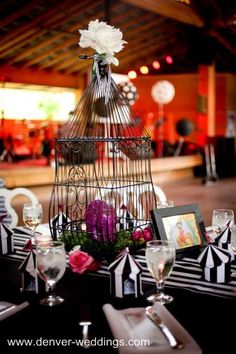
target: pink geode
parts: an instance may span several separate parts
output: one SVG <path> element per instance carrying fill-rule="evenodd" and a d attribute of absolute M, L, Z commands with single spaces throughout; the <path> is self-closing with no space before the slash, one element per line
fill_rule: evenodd
<path fill-rule="evenodd" d="M 90 202 L 86 210 L 85 215 L 85 221 L 87 229 L 87 232 L 91 233 L 93 239 L 99 241 L 114 241 L 115 239 L 117 219 L 116 212 L 114 208 L 103 200 L 95 200 Z"/>

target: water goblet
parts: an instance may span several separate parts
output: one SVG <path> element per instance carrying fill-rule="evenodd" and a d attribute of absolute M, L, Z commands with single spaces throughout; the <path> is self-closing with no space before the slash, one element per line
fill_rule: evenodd
<path fill-rule="evenodd" d="M 54 290 L 56 283 L 63 277 L 66 267 L 66 254 L 65 250 L 64 243 L 57 241 L 52 241 L 50 245 L 37 245 L 36 250 L 36 268 L 39 275 L 46 283 L 48 287 L 49 291 L 49 295 L 45 298 L 40 301 L 40 304 L 51 306 L 57 305 L 63 303 L 64 299 L 60 297 L 55 295 Z"/>
<path fill-rule="evenodd" d="M 217 234 L 219 234 L 227 225 L 230 221 L 230 225 L 231 227 L 234 223 L 234 214 L 233 210 L 227 209 L 214 209 L 212 215 L 212 225 L 213 231 Z"/>
<path fill-rule="evenodd" d="M 37 227 L 41 224 L 43 216 L 43 212 L 42 205 L 39 203 L 24 203 L 23 208 L 23 220 L 26 226 L 28 226 L 32 231 L 31 241 L 34 245 L 35 241 L 35 231 Z"/>
<path fill-rule="evenodd" d="M 174 201 L 171 200 L 161 201 L 160 200 L 156 202 L 156 208 L 158 209 L 165 208 L 174 207 Z"/>
<path fill-rule="evenodd" d="M 146 299 L 151 302 L 159 302 L 163 304 L 173 302 L 173 297 L 164 293 L 164 287 L 165 281 L 169 276 L 173 268 L 175 260 L 175 256 L 176 252 L 174 242 L 165 240 L 153 240 L 146 243 L 146 260 L 148 268 L 152 276 L 156 280 L 157 292 Z"/>
<path fill-rule="evenodd" d="M 51 234 L 37 233 L 35 235 L 35 241 L 36 247 L 39 246 L 50 246 L 50 245 L 52 241 L 52 239 Z"/>

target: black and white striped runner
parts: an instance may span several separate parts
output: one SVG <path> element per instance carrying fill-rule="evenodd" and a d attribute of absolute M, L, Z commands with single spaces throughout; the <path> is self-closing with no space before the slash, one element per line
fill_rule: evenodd
<path fill-rule="evenodd" d="M 236 265 L 231 265 L 232 274 L 231 272 L 231 281 L 226 284 L 222 284 L 212 283 L 202 280 L 202 270 L 197 260 L 190 258 L 184 258 L 184 259 L 176 261 L 174 268 L 168 280 L 166 280 L 166 286 L 173 287 L 182 288 L 197 292 L 226 297 L 235 298 L 236 300 Z M 14 235 L 14 246 L 15 252 L 6 256 L 8 258 L 16 260 L 23 261 L 27 255 L 27 252 L 22 250 L 26 242 L 31 236 L 18 233 Z M 142 278 L 142 282 L 155 284 L 155 280 L 151 276 L 147 268 L 145 256 L 141 255 L 136 255 L 135 258 L 143 268 Z M 109 276 L 108 268 L 108 264 L 102 264 L 101 268 L 96 272 L 96 274 L 105 276 Z"/>

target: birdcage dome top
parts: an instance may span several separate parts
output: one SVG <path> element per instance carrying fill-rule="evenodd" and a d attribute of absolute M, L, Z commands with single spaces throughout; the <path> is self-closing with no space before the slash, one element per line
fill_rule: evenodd
<path fill-rule="evenodd" d="M 62 132 L 62 138 L 90 138 L 88 139 L 98 138 L 104 139 L 109 138 L 127 138 L 148 137 L 148 135 L 140 121 L 133 113 L 130 105 L 128 101 L 124 96 L 120 89 L 111 76 L 111 73 L 109 65 L 105 60 L 101 60 L 95 55 L 93 58 L 92 78 L 90 83 L 73 112 L 71 112 Z"/>

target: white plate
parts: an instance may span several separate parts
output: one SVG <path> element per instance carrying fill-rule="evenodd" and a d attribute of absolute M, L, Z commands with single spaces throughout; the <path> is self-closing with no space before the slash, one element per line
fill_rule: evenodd
<path fill-rule="evenodd" d="M 117 310 L 110 304 L 104 304 L 103 309 L 114 337 L 114 338 L 125 344 L 118 348 L 120 354 L 145 353 L 150 354 L 165 353 L 194 354 L 198 354 L 202 353 L 201 349 L 195 341 L 189 334 L 163 305 L 159 304 L 154 305 L 155 310 L 176 337 L 184 342 L 184 349 L 175 350 L 170 347 L 165 338 L 158 327 L 153 324 L 152 321 L 147 318 L 145 314 L 145 308 L 130 308 L 123 310 Z M 142 340 L 147 340 L 146 343 L 140 345 Z M 131 339 L 131 345 L 129 344 Z"/>

